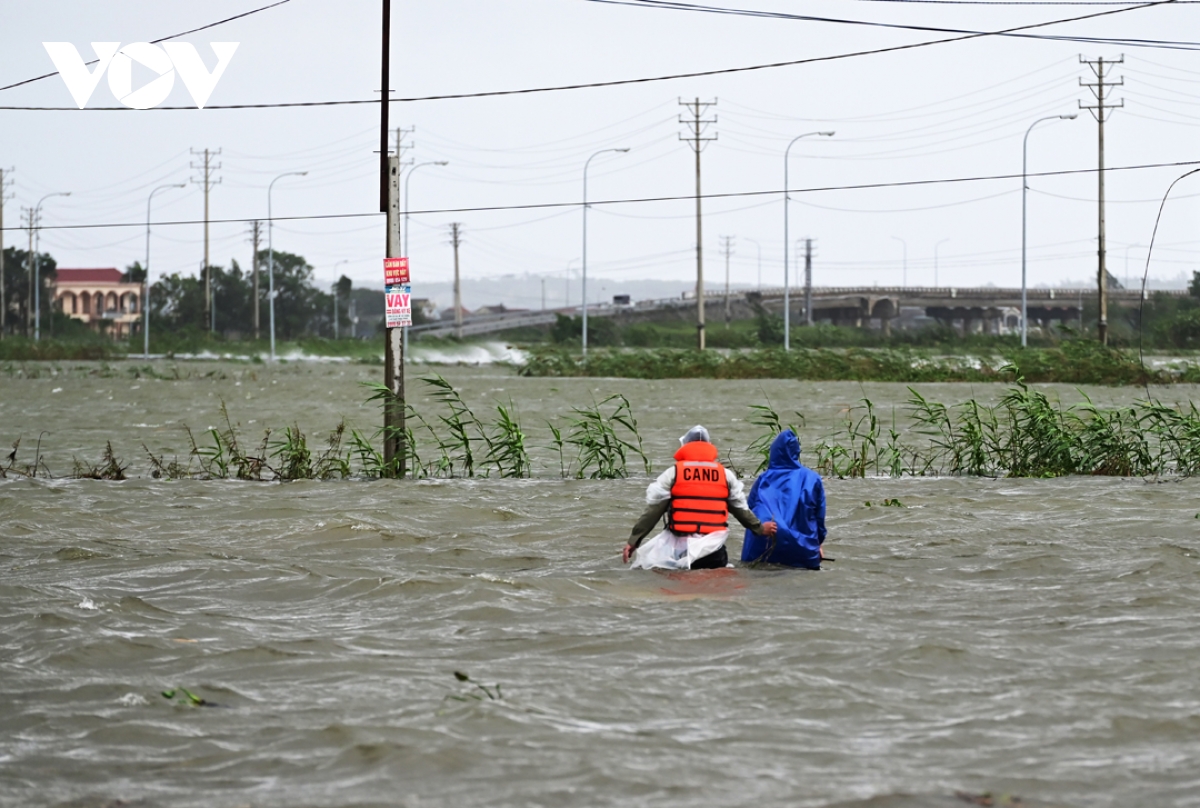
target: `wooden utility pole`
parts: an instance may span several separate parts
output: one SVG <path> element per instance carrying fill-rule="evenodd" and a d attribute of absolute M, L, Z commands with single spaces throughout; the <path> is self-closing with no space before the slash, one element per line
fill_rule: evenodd
<path fill-rule="evenodd" d="M 806 324 L 812 326 L 814 322 L 813 318 L 812 295 L 812 238 L 806 238 L 805 269 L 805 304 Z"/>
<path fill-rule="evenodd" d="M 725 328 L 729 329 L 731 320 L 730 281 L 730 260 L 732 253 L 734 236 L 723 236 L 721 237 L 725 263 L 725 287 L 724 306 Z"/>
<path fill-rule="evenodd" d="M 214 330 L 215 318 L 212 309 L 212 292 L 210 258 L 209 222 L 210 218 L 209 195 L 212 186 L 220 183 L 219 179 L 214 182 L 212 178 L 213 172 L 220 168 L 220 164 L 212 165 L 211 158 L 220 154 L 222 150 L 211 151 L 206 148 L 201 153 L 192 148 L 191 153 L 196 156 L 202 156 L 204 162 L 200 165 L 190 164 L 191 169 L 201 170 L 202 174 L 199 179 L 193 179 L 194 182 L 203 186 L 204 200 L 204 248 L 203 267 L 205 295 L 205 319 L 209 322 L 210 330 Z"/>
<path fill-rule="evenodd" d="M 454 280 L 453 289 L 454 297 L 455 331 L 456 338 L 462 340 L 462 312 L 459 257 L 459 247 L 462 242 L 460 229 L 461 223 L 451 223 L 451 241 L 454 251 Z"/>
<path fill-rule="evenodd" d="M 1080 85 L 1091 90 L 1096 100 L 1096 105 L 1084 105 L 1080 100 L 1079 107 L 1092 113 L 1098 124 L 1098 340 L 1107 346 L 1108 338 L 1107 312 L 1108 308 L 1108 273 L 1106 267 L 1106 259 L 1104 149 L 1104 124 L 1106 120 L 1106 112 L 1123 106 L 1124 99 L 1117 105 L 1106 98 L 1106 89 L 1123 85 L 1123 77 L 1118 81 L 1107 81 L 1112 65 L 1123 63 L 1123 56 L 1116 60 L 1105 61 L 1102 57 L 1096 60 L 1087 60 L 1080 56 L 1080 62 L 1089 66 L 1096 78 L 1096 82 L 1088 83 L 1080 79 Z"/>
<path fill-rule="evenodd" d="M 4 245 L 3 214 L 5 201 L 9 198 L 6 194 L 7 188 L 14 181 L 5 178 L 5 171 L 0 168 L 0 341 L 4 338 L 6 328 L 7 310 L 8 305 L 5 288 L 4 259 Z"/>
<path fill-rule="evenodd" d="M 407 472 L 407 451 L 405 427 L 406 405 L 405 393 L 403 327 L 388 327 L 386 331 L 385 364 L 385 384 L 389 391 L 384 408 L 384 451 L 385 467 L 392 476 L 403 478 Z M 400 169 L 398 156 L 392 155 L 388 156 L 389 175 L 387 215 L 386 257 L 401 258 L 400 233 L 399 182 Z"/>
<path fill-rule="evenodd" d="M 261 230 L 261 221 L 255 219 L 252 223 L 252 237 L 253 251 L 252 266 L 253 288 L 252 298 L 254 302 L 253 321 L 254 341 L 260 340 L 260 312 L 261 306 L 259 282 L 259 257 Z"/>
<path fill-rule="evenodd" d="M 697 98 L 691 102 L 678 101 L 692 114 L 690 118 L 680 117 L 679 122 L 688 128 L 688 134 L 680 134 L 680 139 L 688 143 L 695 153 L 696 205 L 696 250 L 697 272 L 696 294 L 697 298 L 697 347 L 702 351 L 706 348 L 705 329 L 705 298 L 703 268 L 703 253 L 701 187 L 701 153 L 706 142 L 715 141 L 718 136 L 702 137 L 708 125 L 717 123 L 717 118 L 701 119 L 708 107 L 715 106 L 717 102 L 702 102 Z"/>

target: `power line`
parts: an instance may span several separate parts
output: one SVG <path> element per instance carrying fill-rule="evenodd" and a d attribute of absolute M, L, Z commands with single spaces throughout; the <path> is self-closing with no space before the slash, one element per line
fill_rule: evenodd
<path fill-rule="evenodd" d="M 787 193 L 796 194 L 916 187 L 1020 179 L 1023 174 L 1018 173 L 871 183 L 850 185 L 787 189 Z M 452 214 L 580 207 L 583 203 L 575 201 L 474 207 L 413 210 L 412 215 Z M 638 197 L 588 201 L 589 207 L 605 205 L 692 201 L 696 198 L 694 194 L 683 196 Z M 1104 167 L 1106 173 L 1164 168 L 1181 168 L 1200 166 L 1200 160 L 1191 160 L 1112 167 Z M 318 214 L 294 216 L 276 216 L 275 221 L 323 220 L 374 217 L 383 215 L 377 212 L 364 213 Z M 145 227 L 145 222 L 119 222 L 66 225 L 41 226 L 41 230 L 63 230 L 126 227 Z M 763 190 L 702 194 L 701 199 L 726 199 L 783 195 L 784 189 Z M 1098 173 L 1096 168 L 1047 171 L 1025 174 L 1029 178 L 1084 175 Z M 156 227 L 202 224 L 202 219 L 153 222 Z M 210 223 L 225 224 L 242 224 L 254 221 L 253 217 L 212 219 Z M 24 230 L 24 227 L 6 227 L 5 230 Z"/>
<path fill-rule="evenodd" d="M 151 41 L 150 44 L 156 44 L 209 29 L 291 2 L 291 0 L 279 0 L 272 4 L 189 30 Z M 0 92 L 18 87 L 58 75 L 58 71 L 56 71 L 0 87 Z M 98 59 L 85 63 L 89 66 L 98 63 Z"/>
<path fill-rule="evenodd" d="M 650 9 L 684 11 L 756 18 L 839 24 L 934 33 L 979 34 L 986 33 L 975 30 L 864 20 L 847 19 L 779 12 L 685 3 L 678 0 L 583 0 L 587 2 Z M 1121 45 L 1132 47 L 1151 47 L 1193 50 L 1198 43 L 1164 40 L 1151 40 L 1119 38 L 1080 37 L 1074 36 L 1000 32 L 993 35 L 1023 38 L 1078 42 L 1090 44 Z M 1132 8 L 1131 2 L 1118 4 Z"/>
<path fill-rule="evenodd" d="M 786 61 L 658 76 L 553 86 L 398 98 L 391 99 L 391 103 L 406 103 L 498 97 L 611 87 L 731 74 L 843 60 L 852 58 L 898 52 L 992 36 L 1004 36 L 1019 32 L 1066 23 L 1095 19 L 1126 12 L 1164 5 L 1177 4 L 1182 0 L 1156 0 L 1152 2 L 1074 17 L 1024 25 L 997 31 L 971 33 L 921 42 Z M 205 110 L 215 110 L 317 107 L 379 104 L 379 99 L 361 100 L 280 102 L 249 104 L 206 105 Z M 127 106 L 85 107 L 82 111 L 75 107 L 19 106 L 0 106 L 2 111 L 65 111 L 70 112 L 131 111 Z M 189 106 L 159 106 L 151 109 L 158 111 L 195 110 Z M 1193 47 L 1200 48 L 1200 43 L 1186 43 Z M 1094 43 L 1105 44 L 1102 39 Z"/>

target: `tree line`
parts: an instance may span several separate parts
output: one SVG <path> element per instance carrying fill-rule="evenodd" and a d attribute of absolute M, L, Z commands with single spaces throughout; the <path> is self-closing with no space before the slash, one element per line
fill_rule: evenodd
<path fill-rule="evenodd" d="M 169 274 L 152 284 L 150 292 L 151 329 L 182 334 L 212 331 L 230 340 L 269 336 L 268 285 L 268 250 L 259 253 L 258 295 L 256 301 L 254 272 L 232 260 L 228 267 L 210 265 L 213 310 L 211 316 L 205 307 L 205 280 L 203 274 Z M 292 340 L 304 337 L 330 337 L 334 336 L 335 296 L 340 337 L 350 335 L 350 300 L 360 298 L 357 314 L 375 319 L 375 308 L 382 309 L 382 294 L 374 290 L 354 289 L 351 279 L 343 274 L 328 292 L 315 286 L 314 269 L 301 255 L 274 251 L 275 331 L 278 340 Z M 11 246 L 3 251 L 4 334 L 32 336 L 32 307 L 28 251 Z M 34 260 L 41 282 L 40 307 L 42 336 L 59 338 L 83 335 L 87 327 L 55 309 L 52 288 L 56 282 L 57 262 L 49 253 L 38 253 Z M 147 270 L 137 261 L 123 270 L 123 282 L 143 284 Z M 255 333 L 255 309 L 258 309 L 259 330 Z"/>

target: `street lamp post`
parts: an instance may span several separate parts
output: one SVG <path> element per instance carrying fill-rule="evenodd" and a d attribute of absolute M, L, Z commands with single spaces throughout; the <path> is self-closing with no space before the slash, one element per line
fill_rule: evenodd
<path fill-rule="evenodd" d="M 1033 121 L 1028 128 L 1023 140 L 1022 181 L 1022 237 L 1021 260 L 1021 345 L 1024 349 L 1027 345 L 1027 277 L 1026 260 L 1027 238 L 1027 158 L 1028 138 L 1033 129 L 1041 122 L 1052 120 L 1069 120 L 1077 118 L 1076 114 L 1048 116 Z"/>
<path fill-rule="evenodd" d="M 274 184 L 279 180 L 289 176 L 307 176 L 307 170 L 297 172 L 288 172 L 280 175 L 271 181 L 268 188 L 268 223 L 269 267 L 268 288 L 269 310 L 270 346 L 270 361 L 274 362 L 276 357 L 275 308 L 275 295 L 273 281 L 273 222 L 271 196 Z"/>
<path fill-rule="evenodd" d="M 342 264 L 349 263 L 349 259 L 343 259 L 334 264 L 333 299 L 333 331 L 335 340 L 339 339 L 339 323 L 338 300 L 337 296 L 338 288 L 337 268 Z"/>
<path fill-rule="evenodd" d="M 890 238 L 901 242 L 903 247 L 902 276 L 902 288 L 907 287 L 907 245 L 904 238 L 893 236 Z"/>
<path fill-rule="evenodd" d="M 789 241 L 789 222 L 788 209 L 790 196 L 789 187 L 789 156 L 791 147 L 799 140 L 811 136 L 825 136 L 830 137 L 834 135 L 835 131 L 819 131 L 801 134 L 792 139 L 785 150 L 784 171 L 784 308 L 783 312 L 784 322 L 784 345 L 785 351 L 790 351 L 790 284 L 788 247 Z"/>
<path fill-rule="evenodd" d="M 757 240 L 746 237 L 744 237 L 746 241 L 756 244 L 758 258 L 757 262 L 758 270 L 758 274 L 757 285 L 760 292 L 762 288 L 761 269 L 762 271 L 762 254 L 761 245 Z"/>
<path fill-rule="evenodd" d="M 449 164 L 448 161 L 430 161 L 415 165 L 408 172 L 404 184 L 404 247 L 403 251 L 405 256 L 409 255 L 408 249 L 409 233 L 409 195 L 408 197 L 409 184 L 412 174 L 421 167 L 430 165 L 445 166 Z"/>
<path fill-rule="evenodd" d="M 1142 245 L 1134 243 L 1136 244 L 1127 245 L 1125 249 L 1125 288 L 1130 289 L 1129 260 L 1129 253 L 1130 249 L 1139 247 Z"/>
<path fill-rule="evenodd" d="M 587 354 L 588 340 L 587 275 L 587 213 L 588 209 L 587 194 L 587 177 L 588 169 L 592 160 L 601 154 L 610 153 L 628 153 L 630 148 L 611 148 L 599 151 L 591 155 L 585 162 L 583 173 L 583 198 L 582 251 L 582 352 L 585 359 Z"/>
<path fill-rule="evenodd" d="M 40 225 L 35 230 L 35 245 L 30 257 L 31 279 L 34 291 L 34 342 L 40 341 L 40 258 L 36 257 L 40 245 Z M 45 195 L 34 208 L 30 223 L 33 227 L 40 216 L 40 209 L 45 200 L 57 196 L 70 196 L 71 192 L 56 192 Z"/>
<path fill-rule="evenodd" d="M 939 256 L 938 251 L 941 245 L 950 241 L 951 239 L 947 238 L 940 241 L 935 244 L 934 257 L 934 269 L 935 277 L 934 288 L 938 287 L 939 279 Z"/>
<path fill-rule="evenodd" d="M 143 359 L 149 359 L 149 310 L 150 288 L 150 232 L 151 204 L 155 194 L 163 190 L 174 188 L 186 188 L 186 183 L 162 185 L 156 188 L 150 194 L 147 204 L 145 259 L 144 271 L 145 275 L 144 280 L 142 300 L 143 340 Z"/>

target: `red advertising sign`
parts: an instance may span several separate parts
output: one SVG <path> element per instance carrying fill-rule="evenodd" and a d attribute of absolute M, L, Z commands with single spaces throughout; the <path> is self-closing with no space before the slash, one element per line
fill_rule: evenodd
<path fill-rule="evenodd" d="M 384 258 L 384 264 L 385 286 L 401 285 L 410 283 L 409 260 L 406 256 L 397 258 Z"/>

